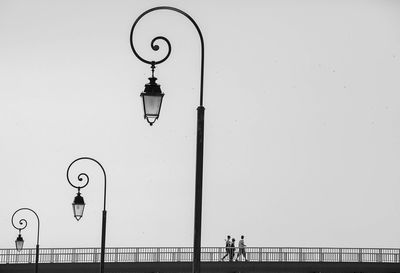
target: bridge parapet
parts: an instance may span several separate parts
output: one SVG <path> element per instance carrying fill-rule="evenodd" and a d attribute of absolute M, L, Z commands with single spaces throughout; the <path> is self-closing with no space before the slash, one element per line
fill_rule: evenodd
<path fill-rule="evenodd" d="M 330 263 L 400 263 L 400 249 L 386 248 L 310 248 L 288 247 L 247 247 L 246 252 L 248 260 L 254 262 L 307 262 Z M 112 263 L 143 262 L 192 262 L 193 247 L 106 247 L 105 262 Z M 39 252 L 39 263 L 98 263 L 100 260 L 100 248 L 41 248 Z M 35 248 L 28 248 L 19 252 L 14 249 L 0 249 L 0 264 L 14 264 L 33 263 L 35 258 Z M 225 247 L 203 247 L 201 250 L 201 262 L 219 262 L 226 252 Z"/>

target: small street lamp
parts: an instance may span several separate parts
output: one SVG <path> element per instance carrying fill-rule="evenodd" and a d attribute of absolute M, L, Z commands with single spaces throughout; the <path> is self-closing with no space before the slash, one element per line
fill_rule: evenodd
<path fill-rule="evenodd" d="M 11 222 L 14 228 L 18 230 L 19 232 L 18 236 L 15 241 L 16 249 L 17 251 L 21 251 L 23 249 L 24 241 L 21 235 L 21 230 L 22 230 L 26 228 L 28 223 L 26 219 L 21 218 L 18 222 L 19 227 L 17 227 L 14 223 L 14 217 L 18 212 L 23 210 L 27 210 L 31 212 L 36 216 L 37 220 L 37 239 L 36 250 L 35 257 L 36 255 L 35 266 L 35 273 L 38 273 L 39 252 L 39 242 L 40 222 L 39 217 L 35 211 L 29 208 L 21 208 L 16 211 L 13 214 L 11 218 Z"/>
<path fill-rule="evenodd" d="M 153 61 L 151 68 L 152 68 L 152 77 L 149 78 L 150 82 L 145 85 L 145 90 L 139 95 L 143 98 L 144 116 L 147 120 L 150 125 L 152 125 L 158 119 L 164 94 L 161 90 L 160 85 L 156 83 L 157 78 L 154 77 L 154 71 L 155 65 Z"/>
<path fill-rule="evenodd" d="M 83 215 L 84 210 L 85 206 L 85 203 L 83 198 L 80 193 L 80 188 L 78 188 L 78 192 L 76 197 L 75 197 L 73 202 L 72 204 L 74 216 L 75 217 L 77 221 L 79 221 Z"/>
<path fill-rule="evenodd" d="M 100 273 L 104 273 L 105 244 L 106 232 L 106 213 L 107 215 L 106 206 L 106 174 L 104 169 L 102 165 L 96 160 L 90 157 L 80 157 L 72 162 L 68 167 L 66 175 L 68 181 L 71 186 L 78 189 L 77 196 L 76 195 L 72 204 L 74 216 L 78 222 L 83 215 L 85 204 L 83 197 L 81 195 L 80 190 L 88 185 L 89 181 L 89 176 L 85 173 L 80 173 L 77 178 L 80 182 L 84 181 L 84 184 L 81 186 L 76 186 L 70 181 L 69 174 L 71 166 L 76 162 L 82 160 L 87 160 L 92 161 L 98 164 L 103 172 L 104 178 L 104 187 L 103 200 L 102 223 L 101 249 Z"/>
<path fill-rule="evenodd" d="M 17 251 L 21 251 L 23 248 L 24 241 L 22 237 L 20 232 L 22 231 L 19 228 L 19 234 L 16 240 L 15 241 L 16 249 Z"/>
<path fill-rule="evenodd" d="M 140 94 L 143 100 L 144 116 L 151 126 L 158 119 L 164 94 L 162 93 L 159 85 L 155 83 L 154 70 L 156 65 L 165 61 L 169 56 L 171 52 L 171 45 L 168 39 L 162 36 L 158 36 L 152 39 L 151 44 L 151 48 L 155 51 L 159 51 L 159 46 L 155 42 L 162 40 L 168 45 L 168 51 L 165 57 L 157 61 L 150 61 L 143 58 L 138 54 L 133 44 L 133 36 L 134 28 L 142 17 L 151 12 L 158 10 L 170 10 L 181 14 L 191 21 L 199 35 L 201 46 L 201 62 L 200 85 L 200 103 L 197 109 L 197 133 L 196 156 L 196 170 L 195 193 L 195 210 L 194 231 L 193 258 L 192 273 L 200 273 L 201 245 L 201 228 L 202 206 L 203 161 L 204 141 L 204 115 L 205 109 L 203 105 L 203 89 L 204 67 L 204 42 L 202 34 L 197 24 L 191 16 L 179 9 L 167 6 L 160 6 L 149 9 L 141 14 L 135 21 L 132 26 L 130 34 L 130 42 L 131 48 L 135 56 L 141 61 L 147 64 L 151 65 L 152 75 L 149 83 L 145 85 L 145 90 Z"/>

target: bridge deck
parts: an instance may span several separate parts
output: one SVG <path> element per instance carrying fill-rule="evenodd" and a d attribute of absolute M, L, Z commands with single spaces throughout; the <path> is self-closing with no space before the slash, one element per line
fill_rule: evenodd
<path fill-rule="evenodd" d="M 206 273 L 280 273 L 371 273 L 400 273 L 400 265 L 393 263 L 330 263 L 308 262 L 225 262 L 203 262 L 201 265 L 201 272 Z M 192 273 L 192 264 L 189 262 L 143 262 L 139 263 L 105 263 L 105 272 L 110 273 L 169 273 Z M 100 268 L 99 263 L 47 263 L 45 264 L 39 264 L 39 273 L 98 273 Z M 2 264 L 0 267 L 0 273 L 30 273 L 34 272 L 34 264 Z"/>

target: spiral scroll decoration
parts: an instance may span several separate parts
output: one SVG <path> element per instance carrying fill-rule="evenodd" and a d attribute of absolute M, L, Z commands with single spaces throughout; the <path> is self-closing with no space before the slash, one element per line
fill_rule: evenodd
<path fill-rule="evenodd" d="M 22 218 L 19 220 L 17 225 L 15 225 L 14 220 L 15 215 L 20 211 L 25 210 L 32 212 L 36 216 L 38 225 L 37 234 L 37 242 L 39 242 L 39 237 L 40 221 L 38 216 L 36 212 L 33 210 L 29 208 L 20 208 L 14 212 L 11 218 L 11 222 L 14 228 L 18 230 L 20 234 L 20 232 L 27 227 L 28 223 L 26 219 Z"/>
<path fill-rule="evenodd" d="M 152 49 L 152 50 L 157 51 L 161 48 L 160 47 L 157 43 L 157 41 L 161 40 L 165 42 L 166 43 L 168 47 L 168 51 L 165 57 L 157 61 L 150 61 L 145 59 L 139 55 L 135 48 L 133 44 L 133 33 L 136 26 L 140 19 L 146 14 L 156 9 L 153 9 L 146 12 L 145 12 L 137 18 L 133 25 L 131 29 L 130 36 L 130 44 L 133 52 L 138 59 L 147 64 L 151 64 L 153 66 L 161 63 L 168 59 L 171 53 L 171 44 L 169 40 L 166 37 L 162 36 L 158 36 L 152 39 L 150 45 Z"/>
<path fill-rule="evenodd" d="M 90 157 L 81 157 L 76 159 L 68 166 L 66 174 L 68 183 L 73 187 L 78 189 L 78 192 L 83 188 L 87 186 L 89 182 L 89 175 L 83 172 L 78 175 L 77 178 L 78 181 L 81 182 L 83 181 L 83 185 L 79 186 L 78 186 L 71 182 L 70 177 L 70 170 L 72 165 L 77 162 L 83 160 L 87 160 L 95 162 L 95 163 L 101 167 L 104 177 L 104 209 L 106 205 L 106 174 L 104 169 L 102 165 L 96 160 Z"/>
<path fill-rule="evenodd" d="M 75 160 L 68 166 L 67 173 L 67 180 L 71 186 L 78 189 L 79 190 L 87 186 L 89 182 L 89 176 L 85 173 L 80 173 L 77 178 L 77 180 L 81 182 L 84 181 L 86 182 L 84 184 L 80 186 L 76 186 L 76 185 L 72 183 L 69 177 L 69 174 L 71 166 L 77 161 L 78 161 L 84 158 L 79 158 Z"/>
<path fill-rule="evenodd" d="M 26 228 L 28 223 L 26 219 L 23 218 L 19 220 L 18 223 L 21 226 L 17 227 L 16 224 L 15 226 L 12 220 L 12 225 L 13 225 L 15 229 L 22 230 Z"/>

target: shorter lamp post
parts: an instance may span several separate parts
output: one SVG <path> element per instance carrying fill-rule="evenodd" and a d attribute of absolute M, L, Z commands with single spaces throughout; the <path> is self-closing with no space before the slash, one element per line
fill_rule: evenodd
<path fill-rule="evenodd" d="M 71 186 L 78 189 L 77 195 L 76 195 L 72 204 L 74 216 L 78 222 L 83 215 L 85 204 L 83 197 L 81 195 L 80 190 L 88 185 L 89 181 L 89 176 L 85 173 L 80 173 L 78 176 L 78 181 L 83 182 L 85 183 L 81 186 L 76 186 L 70 181 L 69 174 L 71 166 L 76 162 L 82 160 L 87 160 L 92 161 L 98 164 L 102 170 L 104 177 L 104 190 L 102 220 L 102 224 L 101 247 L 101 253 L 100 272 L 103 273 L 104 271 L 105 246 L 106 230 L 106 174 L 104 169 L 102 165 L 96 160 L 90 157 L 80 157 L 72 162 L 68 167 L 66 176 L 68 181 Z"/>
<path fill-rule="evenodd" d="M 14 217 L 18 212 L 23 210 L 27 210 L 31 212 L 36 216 L 37 220 L 37 241 L 36 248 L 35 273 L 39 272 L 38 271 L 39 253 L 39 240 L 40 222 L 39 218 L 36 212 L 29 208 L 21 208 L 16 211 L 13 214 L 11 218 L 11 222 L 14 228 L 18 229 L 19 233 L 17 239 L 15 240 L 16 250 L 20 252 L 23 248 L 24 241 L 21 235 L 21 230 L 25 229 L 27 226 L 27 220 L 23 218 L 18 221 L 19 228 L 14 223 Z"/>

